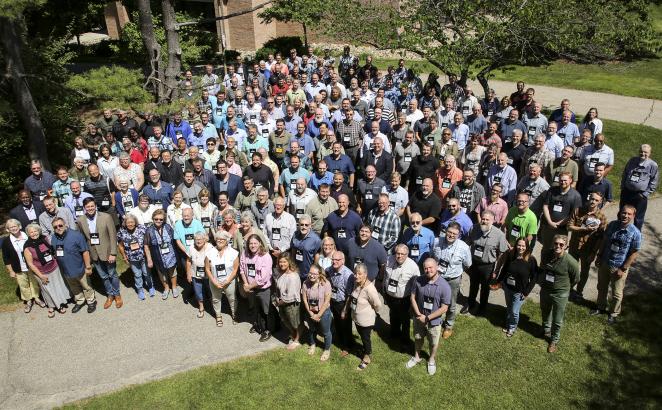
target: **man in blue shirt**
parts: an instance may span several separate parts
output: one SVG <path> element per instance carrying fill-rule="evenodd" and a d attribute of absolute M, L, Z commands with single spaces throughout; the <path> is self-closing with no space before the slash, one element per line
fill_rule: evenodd
<path fill-rule="evenodd" d="M 192 208 L 186 208 L 182 210 L 182 220 L 177 221 L 175 224 L 173 237 L 175 239 L 178 251 L 179 262 L 181 266 L 185 266 L 186 260 L 190 254 L 190 249 L 194 244 L 194 235 L 199 232 L 206 232 L 200 220 L 194 219 L 193 210 Z"/>
<path fill-rule="evenodd" d="M 448 207 L 442 213 L 440 218 L 441 224 L 441 233 L 445 232 L 450 223 L 456 222 L 461 226 L 460 239 L 464 239 L 470 232 L 473 226 L 471 219 L 461 208 L 458 198 L 452 198 L 449 200 Z"/>
<path fill-rule="evenodd" d="M 409 257 L 416 261 L 419 265 L 426 259 L 432 255 L 432 250 L 434 246 L 435 236 L 432 230 L 422 226 L 422 218 L 421 214 L 417 212 L 413 212 L 409 218 L 409 227 L 405 230 L 401 238 L 400 243 L 404 243 L 409 248 Z"/>
<path fill-rule="evenodd" d="M 383 245 L 372 237 L 372 229 L 368 224 L 363 224 L 360 228 L 358 236 L 348 243 L 347 258 L 349 267 L 353 268 L 360 263 L 365 264 L 367 269 L 368 280 L 373 281 L 379 277 L 383 277 L 387 260 L 387 255 Z"/>
<path fill-rule="evenodd" d="M 343 319 L 342 315 L 345 305 L 346 298 L 352 293 L 354 285 L 354 276 L 351 270 L 345 264 L 345 254 L 341 251 L 336 251 L 332 253 L 332 263 L 330 267 L 326 269 L 326 275 L 332 287 L 331 302 L 331 308 L 334 319 L 334 325 L 336 332 L 334 339 L 338 341 L 338 344 L 341 349 L 341 356 L 347 356 L 349 349 L 353 343 L 352 328 L 352 322 L 351 317 L 347 316 Z"/>
<path fill-rule="evenodd" d="M 281 196 L 286 197 L 288 196 L 290 191 L 296 188 L 296 181 L 300 178 L 304 178 L 308 184 L 310 177 L 310 172 L 300 166 L 300 158 L 296 155 L 291 155 L 288 168 L 283 169 L 279 179 L 279 191 Z"/>
<path fill-rule="evenodd" d="M 88 278 L 92 273 L 92 267 L 89 250 L 87 242 L 82 234 L 76 230 L 68 229 L 66 223 L 63 218 L 57 217 L 53 219 L 52 224 L 54 234 L 51 237 L 51 245 L 55 250 L 56 259 L 66 281 L 74 297 L 76 303 L 70 312 L 77 313 L 87 303 L 87 312 L 92 313 L 96 310 L 97 304 L 94 291 L 89 282 Z"/>
<path fill-rule="evenodd" d="M 302 281 L 306 281 L 310 267 L 313 264 L 316 253 L 320 250 L 321 245 L 321 241 L 319 237 L 312 229 L 312 224 L 311 217 L 304 213 L 298 220 L 298 230 L 293 236 L 290 248 L 290 255 L 299 269 L 299 275 Z"/>
<path fill-rule="evenodd" d="M 150 200 L 150 203 L 158 206 L 166 211 L 171 202 L 173 190 L 170 184 L 161 182 L 161 173 L 156 169 L 149 170 L 149 179 L 150 183 L 143 188 L 142 193 L 148 196 Z"/>
<path fill-rule="evenodd" d="M 354 187 L 354 179 L 355 169 L 354 164 L 350 157 L 342 153 L 342 144 L 336 141 L 332 145 L 332 154 L 324 157 L 324 160 L 328 166 L 328 170 L 333 173 L 339 172 L 343 174 L 346 183 L 352 188 Z"/>
<path fill-rule="evenodd" d="M 325 160 L 321 160 L 318 164 L 317 171 L 311 175 L 308 186 L 315 191 L 319 190 L 320 185 L 325 184 L 329 185 L 329 186 L 333 185 L 333 173 L 328 171 L 328 166 Z"/>
<path fill-rule="evenodd" d="M 175 113 L 173 117 L 173 121 L 168 124 L 166 128 L 166 136 L 170 138 L 172 141 L 176 141 L 181 138 L 187 138 L 192 132 L 190 125 L 187 121 L 182 119 L 181 113 Z"/>
<path fill-rule="evenodd" d="M 598 268 L 598 294 L 597 301 L 598 309 L 590 312 L 591 315 L 598 315 L 607 311 L 608 300 L 607 298 L 610 287 L 612 291 L 612 299 L 608 317 L 608 324 L 614 324 L 621 311 L 624 287 L 630 268 L 635 261 L 642 246 L 642 236 L 640 231 L 633 223 L 637 209 L 630 205 L 624 205 L 619 214 L 618 221 L 613 221 L 608 224 L 604 236 L 602 249 L 598 251 L 595 263 Z"/>
<path fill-rule="evenodd" d="M 360 215 L 349 208 L 349 196 L 342 194 L 337 197 L 338 209 L 329 214 L 325 220 L 322 232 L 322 236 L 330 236 L 334 239 L 337 249 L 346 253 L 348 249 L 349 244 L 359 232 L 362 222 Z"/>

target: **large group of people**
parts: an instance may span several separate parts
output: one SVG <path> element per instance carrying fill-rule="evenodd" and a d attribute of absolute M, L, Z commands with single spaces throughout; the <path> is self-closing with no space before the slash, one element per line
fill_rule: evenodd
<path fill-rule="evenodd" d="M 346 47 L 337 65 L 331 55 L 276 55 L 250 65 L 231 65 L 221 77 L 210 64 L 200 78 L 187 71 L 180 86 L 188 108 L 165 119 L 146 112 L 135 120 L 126 110 L 107 111 L 74 142 L 70 166 L 58 166 L 52 174 L 36 160 L 5 225 L 9 235 L 1 247 L 9 275 L 17 279 L 26 314 L 35 304 L 47 309 L 49 317 L 86 308 L 89 314 L 97 309 L 97 297 L 89 279 L 93 272 L 103 281 L 105 297 L 103 309 L 124 304 L 116 260 L 122 258 L 132 272 L 137 299 L 156 297 L 158 287 L 162 299 L 185 297 L 204 319 L 206 305 L 211 306 L 217 327 L 223 326 L 224 309 L 234 325 L 244 301 L 251 313 L 251 331 L 266 341 L 278 327 L 288 331 L 290 351 L 307 342 L 309 354 L 315 355 L 318 335 L 324 339 L 321 361 L 329 360 L 334 342 L 344 358 L 354 347 L 353 324 L 361 340 L 360 371 L 372 361 L 371 333 L 384 303 L 389 309 L 390 336 L 413 354 L 406 367 L 418 365 L 426 339 L 430 350 L 427 371 L 433 375 L 440 339 L 452 337 L 458 314 L 486 314 L 490 289 L 503 288 L 507 307 L 503 330 L 508 338 L 517 332 L 520 308 L 537 283 L 540 287 L 540 304 L 549 353 L 557 351 L 567 300 L 582 299 L 592 263 L 599 268 L 595 314 L 605 314 L 612 324 L 621 313 L 624 283 L 640 249 L 648 197 L 657 189 L 659 174 L 649 145 L 642 145 L 618 178 L 621 192 L 618 220 L 607 221 L 603 210 L 617 201 L 608 177 L 616 159 L 595 107 L 582 118 L 572 112 L 568 99 L 547 116 L 532 89 L 519 82 L 514 93 L 499 99 L 491 89 L 488 98 L 478 97 L 451 74 L 443 86 L 431 75 L 425 85 L 403 61 L 381 74 L 368 56 L 362 66 Z M 471 282 L 466 304 L 457 306 L 463 279 Z M 542 247 L 540 261 L 532 255 L 536 244 Z"/>

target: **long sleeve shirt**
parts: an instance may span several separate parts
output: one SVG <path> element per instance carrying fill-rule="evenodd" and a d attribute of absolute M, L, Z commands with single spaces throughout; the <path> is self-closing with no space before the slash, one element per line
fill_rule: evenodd
<path fill-rule="evenodd" d="M 454 279 L 461 276 L 464 270 L 468 268 L 472 265 L 472 258 L 470 249 L 468 245 L 460 239 L 456 239 L 452 244 L 448 244 L 445 238 L 441 237 L 439 241 L 439 244 L 434 247 L 434 255 L 438 262 L 438 270 L 443 277 L 447 279 Z"/>
<path fill-rule="evenodd" d="M 267 252 L 263 255 L 256 254 L 250 257 L 247 252 L 242 252 L 240 259 L 240 270 L 249 284 L 257 284 L 257 288 L 264 289 L 271 287 L 272 267 L 272 257 Z"/>

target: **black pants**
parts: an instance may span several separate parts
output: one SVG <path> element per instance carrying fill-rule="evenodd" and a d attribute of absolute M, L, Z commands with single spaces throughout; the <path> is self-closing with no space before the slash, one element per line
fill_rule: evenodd
<path fill-rule="evenodd" d="M 487 306 L 490 291 L 489 284 L 494 267 L 494 264 L 477 264 L 473 263 L 469 270 L 470 278 L 470 288 L 468 300 L 469 307 L 472 308 L 475 306 L 479 288 L 480 286 L 480 299 L 479 310 L 484 311 Z"/>
<path fill-rule="evenodd" d="M 343 350 L 348 350 L 353 346 L 352 326 L 352 322 L 349 311 L 345 319 L 341 319 L 341 313 L 346 302 L 338 302 L 331 300 L 331 308 L 333 316 L 333 321 L 335 329 L 335 333 L 334 340 L 337 340 L 339 347 Z"/>
<path fill-rule="evenodd" d="M 389 308 L 390 330 L 390 334 L 391 338 L 399 340 L 406 343 L 410 342 L 410 299 L 406 296 L 402 298 L 395 298 L 385 294 L 385 301 Z"/>
<path fill-rule="evenodd" d="M 364 355 L 371 355 L 372 351 L 371 337 L 371 333 L 374 326 L 363 327 L 358 325 L 356 325 L 357 330 L 361 338 L 364 350 Z"/>
<path fill-rule="evenodd" d="M 271 304 L 270 301 L 270 288 L 262 289 L 258 289 L 254 289 L 255 307 L 255 312 L 256 316 L 255 321 L 256 327 L 259 333 L 266 331 L 273 331 L 272 317 L 269 313 Z"/>

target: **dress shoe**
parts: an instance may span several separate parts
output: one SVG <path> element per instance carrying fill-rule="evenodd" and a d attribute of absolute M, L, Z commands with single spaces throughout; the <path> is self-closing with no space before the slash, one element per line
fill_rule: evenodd
<path fill-rule="evenodd" d="M 269 331 L 264 331 L 266 332 L 263 332 L 259 340 L 261 342 L 265 342 L 271 338 L 271 335 Z"/>
<path fill-rule="evenodd" d="M 114 296 L 109 296 L 106 300 L 103 306 L 105 308 L 103 309 L 107 309 L 111 306 L 114 299 Z"/>
<path fill-rule="evenodd" d="M 97 306 L 97 304 L 96 300 L 91 303 L 88 303 L 87 310 L 88 313 L 92 313 L 96 310 Z"/>
<path fill-rule="evenodd" d="M 442 338 L 445 339 L 447 339 L 451 337 L 453 333 L 453 330 L 450 328 L 445 328 L 442 334 Z"/>
<path fill-rule="evenodd" d="M 467 304 L 468 305 L 464 305 L 460 311 L 460 314 L 468 314 L 470 310 L 470 306 Z"/>
<path fill-rule="evenodd" d="M 75 313 L 79 312 L 83 307 L 85 305 L 81 304 L 75 304 L 71 311 L 72 314 Z"/>
<path fill-rule="evenodd" d="M 118 309 L 122 307 L 123 305 L 123 301 L 120 295 L 117 295 L 115 298 L 115 304 Z"/>

